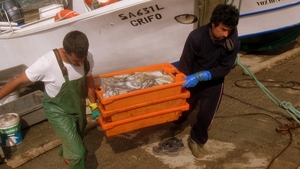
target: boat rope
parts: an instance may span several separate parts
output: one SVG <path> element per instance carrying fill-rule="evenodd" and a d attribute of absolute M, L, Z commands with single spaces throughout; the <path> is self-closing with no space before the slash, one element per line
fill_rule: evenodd
<path fill-rule="evenodd" d="M 235 65 L 237 65 L 241 67 L 246 73 L 254 79 L 257 84 L 262 90 L 274 103 L 288 112 L 294 120 L 298 123 L 300 123 L 300 111 L 293 107 L 293 106 L 290 102 L 282 101 L 281 101 L 277 98 L 261 83 L 247 67 L 240 62 L 240 57 L 238 54 L 235 63 Z"/>
<path fill-rule="evenodd" d="M 231 4 L 229 1 L 230 0 L 225 0 L 225 4 L 228 4 L 233 5 L 233 4 L 235 0 L 231 0 Z M 242 3 L 242 0 L 239 0 L 239 4 L 238 9 L 240 11 Z"/>

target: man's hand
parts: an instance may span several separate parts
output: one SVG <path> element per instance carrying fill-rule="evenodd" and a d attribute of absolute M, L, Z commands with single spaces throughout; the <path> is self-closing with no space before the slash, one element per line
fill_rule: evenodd
<path fill-rule="evenodd" d="M 183 84 L 184 89 L 185 88 L 187 88 L 196 86 L 198 83 L 198 82 L 202 81 L 206 81 L 211 80 L 211 73 L 208 71 L 202 71 L 195 73 L 186 77 L 186 78 L 183 79 L 187 81 Z"/>
<path fill-rule="evenodd" d="M 88 98 L 88 104 L 91 110 L 92 114 L 92 118 L 95 120 L 99 117 L 97 116 L 101 116 L 101 114 L 98 108 L 97 102 L 93 103 L 92 104 Z"/>
<path fill-rule="evenodd" d="M 98 108 L 97 108 L 93 110 L 92 111 L 92 119 L 97 120 L 99 115 L 100 117 L 101 115 L 101 114 Z"/>

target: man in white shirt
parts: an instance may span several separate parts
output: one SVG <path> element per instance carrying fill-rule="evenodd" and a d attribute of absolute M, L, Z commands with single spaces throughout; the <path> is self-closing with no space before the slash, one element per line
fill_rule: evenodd
<path fill-rule="evenodd" d="M 89 45 L 88 39 L 85 34 L 79 31 L 71 31 L 64 37 L 63 44 L 63 48 L 54 49 L 41 57 L 32 65 L 17 77 L 8 82 L 0 91 L 0 99 L 17 89 L 21 85 L 29 82 L 44 81 L 45 89 L 43 104 L 45 113 L 49 122 L 62 141 L 62 146 L 59 155 L 64 158 L 65 162 L 69 164 L 72 169 L 85 169 L 85 163 L 86 149 L 83 143 L 84 129 L 87 123 L 86 120 L 86 97 L 88 97 L 90 107 L 94 116 L 100 115 L 97 106 L 94 83 L 94 80 L 92 76 L 92 69 L 94 65 L 92 54 L 88 51 Z"/>

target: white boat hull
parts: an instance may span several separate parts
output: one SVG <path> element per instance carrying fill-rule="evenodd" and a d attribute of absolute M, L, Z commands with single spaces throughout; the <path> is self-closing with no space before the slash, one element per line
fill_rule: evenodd
<path fill-rule="evenodd" d="M 95 65 L 94 74 L 98 74 L 152 64 L 166 62 L 173 62 L 179 59 L 185 39 L 190 31 L 193 30 L 193 25 L 184 25 L 180 24 L 174 20 L 174 15 L 188 12 L 193 14 L 194 10 L 193 1 L 189 3 L 181 0 L 173 0 L 174 5 L 170 5 L 168 1 L 163 1 L 155 0 L 153 1 L 142 0 L 134 2 L 131 7 L 120 9 L 121 1 L 119 5 L 112 4 L 105 9 L 100 9 L 85 13 L 73 18 L 52 24 L 50 29 L 48 25 L 40 27 L 38 31 L 34 32 L 22 30 L 20 33 L 16 31 L 14 34 L 0 36 L 1 60 L 0 67 L 3 69 L 20 64 L 30 65 L 39 57 L 54 48 L 61 47 L 63 38 L 66 33 L 72 30 L 79 30 L 84 32 L 88 36 L 90 44 L 90 50 L 94 55 Z M 148 10 L 142 14 L 143 8 Z M 123 3 L 130 7 L 130 3 Z"/>
<path fill-rule="evenodd" d="M 289 28 L 295 26 L 300 25 L 300 0 L 262 0 L 258 1 L 248 0 L 242 0 L 242 6 L 240 6 L 240 19 L 238 27 L 239 33 L 239 37 L 242 38 L 266 33 L 275 32 L 282 29 Z M 239 5 L 239 1 L 235 1 L 231 2 L 230 1 L 227 3 L 232 3 L 238 7 Z"/>
<path fill-rule="evenodd" d="M 197 27 L 197 23 L 193 24 L 180 24 L 173 18 L 177 15 L 184 14 L 192 14 L 199 15 L 198 8 L 199 0 L 125 0 L 91 11 L 87 10 L 83 2 L 77 3 L 73 5 L 74 10 L 81 15 L 54 23 L 53 18 L 14 30 L 14 32 L 5 32 L 0 35 L 0 69 L 4 69 L 22 64 L 29 66 L 39 57 L 52 49 L 57 48 L 62 46 L 62 41 L 65 34 L 72 30 L 80 30 L 87 34 L 90 42 L 90 50 L 94 55 L 95 65 L 94 74 L 100 74 L 158 63 L 169 62 L 174 62 L 179 60 L 185 41 L 189 33 Z M 300 10 L 300 0 L 287 0 L 283 1 L 275 0 L 269 0 L 266 2 L 275 2 L 263 4 L 265 0 L 258 2 L 251 0 L 238 1 L 230 0 L 226 3 L 231 3 L 240 8 L 241 16 L 238 27 L 239 35 L 241 38 L 278 30 L 297 25 L 300 23 L 300 19 L 297 14 Z M 211 11 L 204 14 L 208 16 L 211 16 Z M 240 6 L 239 2 L 244 2 Z"/>

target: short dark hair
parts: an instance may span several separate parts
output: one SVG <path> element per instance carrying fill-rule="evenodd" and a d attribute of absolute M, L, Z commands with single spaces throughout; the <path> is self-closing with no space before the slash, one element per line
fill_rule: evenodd
<path fill-rule="evenodd" d="M 217 26 L 221 23 L 232 28 L 233 29 L 238 25 L 239 17 L 239 12 L 237 8 L 235 6 L 226 4 L 220 4 L 216 6 L 212 13 L 210 20 L 210 22 L 215 24 L 215 26 Z"/>
<path fill-rule="evenodd" d="M 71 55 L 71 53 L 73 53 L 79 58 L 83 58 L 87 57 L 88 52 L 89 44 L 87 36 L 83 33 L 79 31 L 75 30 L 76 31 L 72 31 L 67 34 L 66 35 L 63 40 L 63 47 L 67 53 L 67 54 Z"/>

